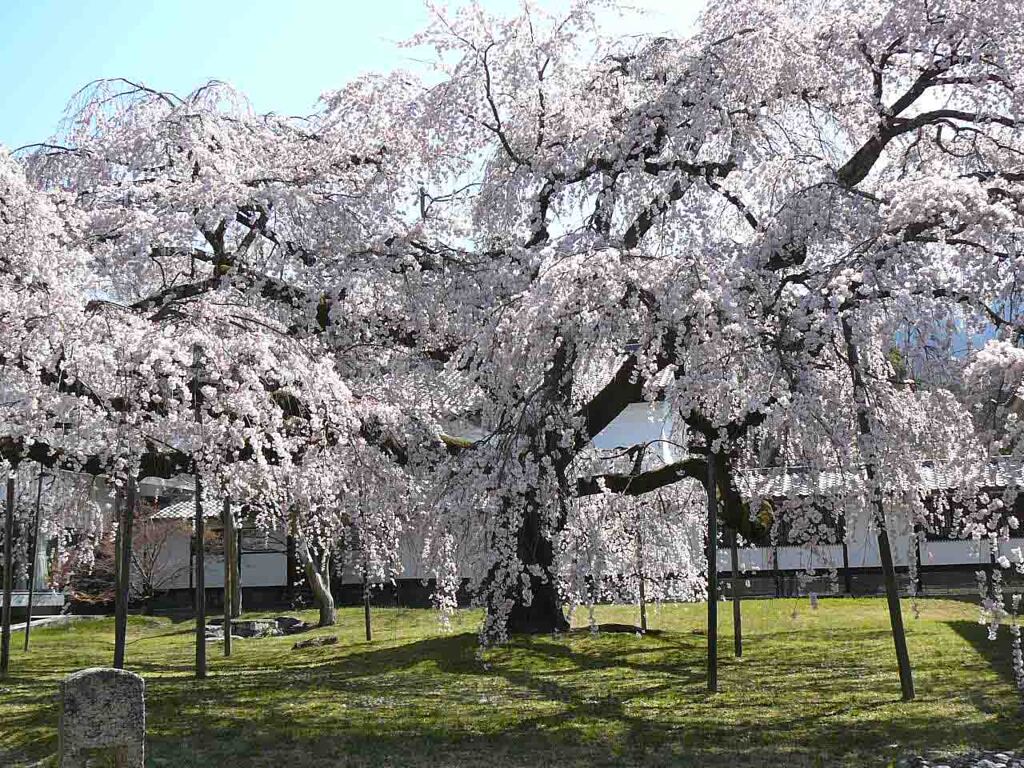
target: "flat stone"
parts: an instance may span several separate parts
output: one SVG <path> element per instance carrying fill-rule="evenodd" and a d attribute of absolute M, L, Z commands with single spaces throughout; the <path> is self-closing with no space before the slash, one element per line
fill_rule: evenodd
<path fill-rule="evenodd" d="M 205 636 L 206 643 L 217 642 L 222 642 L 224 638 L 223 632 L 209 633 L 209 631 Z M 233 641 L 243 641 L 250 638 L 243 637 L 232 633 L 231 637 Z"/>
<path fill-rule="evenodd" d="M 304 621 L 293 617 L 282 616 L 275 619 L 278 627 L 284 635 L 291 635 L 301 633 L 313 629 L 316 625 Z"/>
<path fill-rule="evenodd" d="M 33 618 L 32 625 L 33 629 L 45 626 L 64 626 L 83 621 L 103 620 L 111 617 L 104 615 L 80 615 L 62 614 L 62 615 Z M 26 623 L 21 621 L 21 623 L 13 624 L 11 628 L 12 632 L 24 630 Z"/>
<path fill-rule="evenodd" d="M 251 620 L 237 620 L 232 622 L 232 634 L 236 634 L 244 637 L 264 637 L 279 636 L 284 634 L 278 627 L 278 622 L 274 619 L 255 619 Z"/>
<path fill-rule="evenodd" d="M 317 647 L 338 644 L 338 636 L 322 636 L 324 637 L 311 638 L 304 641 L 297 642 L 293 645 L 293 649 L 300 649 Z"/>

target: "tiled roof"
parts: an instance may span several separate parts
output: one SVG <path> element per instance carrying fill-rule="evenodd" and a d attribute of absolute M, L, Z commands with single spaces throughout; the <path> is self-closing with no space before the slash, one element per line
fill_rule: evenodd
<path fill-rule="evenodd" d="M 1024 487 L 1024 462 L 1014 457 L 996 457 L 985 463 L 967 464 L 960 462 L 927 461 L 919 464 L 913 473 L 902 475 L 888 482 L 883 478 L 883 485 L 925 492 L 961 488 L 993 488 Z M 837 471 L 833 470 L 814 470 L 803 467 L 779 467 L 744 471 L 740 473 L 741 491 L 765 497 L 787 497 L 842 494 L 867 484 L 867 479 L 864 470 Z"/>
<path fill-rule="evenodd" d="M 152 515 L 150 519 L 161 520 L 170 520 L 193 519 L 195 515 L 195 503 L 193 497 L 189 497 L 173 503 L 161 509 Z M 220 518 L 219 508 L 214 509 L 215 505 L 207 505 L 204 511 L 204 518 Z"/>

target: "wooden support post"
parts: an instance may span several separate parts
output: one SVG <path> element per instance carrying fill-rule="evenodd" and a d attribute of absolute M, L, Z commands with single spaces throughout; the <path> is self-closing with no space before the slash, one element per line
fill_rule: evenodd
<path fill-rule="evenodd" d="M 912 701 L 915 697 L 915 691 L 901 608 L 897 581 L 888 534 L 884 521 L 878 535 L 878 543 L 886 589 L 886 594 L 899 672 L 903 701 Z"/>
<path fill-rule="evenodd" d="M 638 594 L 640 617 L 640 628 L 642 634 L 646 634 L 648 629 L 646 603 L 646 582 L 644 570 L 645 557 L 644 552 L 642 528 L 642 522 L 637 529 L 637 564 Z"/>
<path fill-rule="evenodd" d="M 34 587 L 36 576 L 36 564 L 40 531 L 40 512 L 43 475 L 41 467 L 38 479 L 33 528 L 33 534 L 29 557 L 29 572 L 28 585 L 27 608 L 23 649 L 26 653 L 29 649 L 31 624 L 32 620 Z"/>
<path fill-rule="evenodd" d="M 229 657 L 231 653 L 231 628 L 233 597 L 235 588 L 235 563 L 234 550 L 236 545 L 230 499 L 226 495 L 223 501 L 222 518 L 222 531 L 224 566 L 223 605 L 223 629 L 224 633 L 223 650 L 225 657 Z"/>
<path fill-rule="evenodd" d="M 734 528 L 730 528 L 731 572 L 732 602 L 734 629 L 734 653 L 737 658 L 742 658 L 742 623 L 740 590 L 739 563 L 737 541 L 737 533 Z"/>
<path fill-rule="evenodd" d="M 235 538 L 235 561 L 234 590 L 232 596 L 232 618 L 238 618 L 242 615 L 243 608 L 242 564 L 242 552 L 243 535 L 241 530 L 238 529 Z"/>
<path fill-rule="evenodd" d="M 370 594 L 370 586 L 368 580 L 367 570 L 364 567 L 363 582 L 364 612 L 365 632 L 366 641 L 371 643 L 373 638 L 372 633 L 371 615 Z"/>
<path fill-rule="evenodd" d="M 845 591 L 848 596 L 853 596 L 852 580 L 852 576 L 849 559 L 849 553 L 848 544 L 844 533 L 844 537 L 842 543 L 843 569 L 844 579 L 844 585 Z"/>
<path fill-rule="evenodd" d="M 915 699 L 915 691 L 906 639 L 896 575 L 888 533 L 883 498 L 871 447 L 872 430 L 869 416 L 867 390 L 860 364 L 859 351 L 853 337 L 853 327 L 845 315 L 842 319 L 842 327 L 855 400 L 858 429 L 865 458 L 865 471 L 879 529 L 877 540 L 885 583 L 887 601 L 899 672 L 903 701 L 909 701 Z"/>
<path fill-rule="evenodd" d="M 195 478 L 195 536 L 196 540 L 195 553 L 195 637 L 196 644 L 195 655 L 195 673 L 197 678 L 201 679 L 207 676 L 206 642 L 205 560 L 205 523 L 202 500 L 202 484 L 200 476 L 197 472 Z"/>
<path fill-rule="evenodd" d="M 782 598 L 782 577 L 778 566 L 779 562 L 778 551 L 778 546 L 773 544 L 772 549 L 772 566 L 773 578 L 775 585 L 775 598 Z"/>
<path fill-rule="evenodd" d="M 921 550 L 921 543 L 919 533 L 919 527 L 916 523 L 913 528 L 913 547 L 915 567 L 915 595 L 920 597 L 923 593 L 923 580 Z"/>
<path fill-rule="evenodd" d="M 195 641 L 195 673 L 197 678 L 202 679 L 207 675 L 206 640 L 205 561 L 205 522 L 202 499 L 202 479 L 197 465 L 194 477 L 195 489 Z M 194 350 L 193 381 L 193 405 L 196 425 L 202 425 L 199 377 L 200 379 L 200 359 L 201 351 L 198 346 Z"/>
<path fill-rule="evenodd" d="M 123 658 L 119 632 L 121 625 L 120 615 L 124 604 L 122 597 L 122 578 L 124 526 L 124 510 L 125 504 L 124 489 L 120 489 L 115 492 L 114 505 L 114 520 L 117 527 L 115 532 L 114 547 L 114 648 L 113 667 L 118 668 L 123 668 L 123 662 L 121 667 L 117 667 L 119 657 Z"/>
<path fill-rule="evenodd" d="M 6 677 L 9 670 L 13 581 L 13 547 L 15 492 L 15 479 L 12 469 L 7 479 L 6 494 L 4 536 L 3 593 L 2 617 L 0 617 L 0 678 Z"/>
<path fill-rule="evenodd" d="M 648 628 L 646 604 L 645 579 L 643 572 L 639 573 L 639 603 L 640 615 L 641 633 L 646 634 Z"/>
<path fill-rule="evenodd" d="M 117 506 L 120 511 L 116 552 L 117 563 L 116 567 L 115 620 L 115 642 L 113 666 L 118 669 L 124 669 L 126 649 L 127 616 L 130 593 L 132 541 L 132 532 L 137 500 L 136 481 L 134 477 L 128 477 L 124 503 Z"/>
<path fill-rule="evenodd" d="M 707 605 L 707 691 L 714 693 L 718 691 L 718 671 L 717 658 L 718 636 L 718 582 L 717 549 L 718 532 L 717 527 L 718 509 L 715 456 L 709 449 L 708 458 L 707 496 L 708 524 L 707 549 L 706 553 L 708 586 Z"/>
<path fill-rule="evenodd" d="M 991 596 L 993 591 L 993 574 L 994 556 L 991 550 L 991 543 L 989 543 L 988 550 L 988 560 L 984 565 L 984 569 L 986 585 L 986 594 Z"/>

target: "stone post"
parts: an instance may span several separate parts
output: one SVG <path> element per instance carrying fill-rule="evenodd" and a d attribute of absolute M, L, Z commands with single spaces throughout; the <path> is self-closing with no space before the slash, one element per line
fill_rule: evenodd
<path fill-rule="evenodd" d="M 85 768 L 91 764 L 113 765 L 119 768 L 144 768 L 145 722 L 144 681 L 139 675 L 123 670 L 111 668 L 90 668 L 68 675 L 61 684 L 61 696 L 62 702 L 59 731 L 59 768 Z"/>

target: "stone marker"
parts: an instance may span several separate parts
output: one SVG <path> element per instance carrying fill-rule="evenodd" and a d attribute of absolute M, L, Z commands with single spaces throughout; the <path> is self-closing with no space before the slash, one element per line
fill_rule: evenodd
<path fill-rule="evenodd" d="M 69 675 L 61 682 L 62 704 L 59 733 L 60 768 L 86 768 L 90 765 L 112 765 L 118 768 L 144 768 L 145 723 L 144 679 L 134 673 L 112 668 L 90 668 Z"/>

